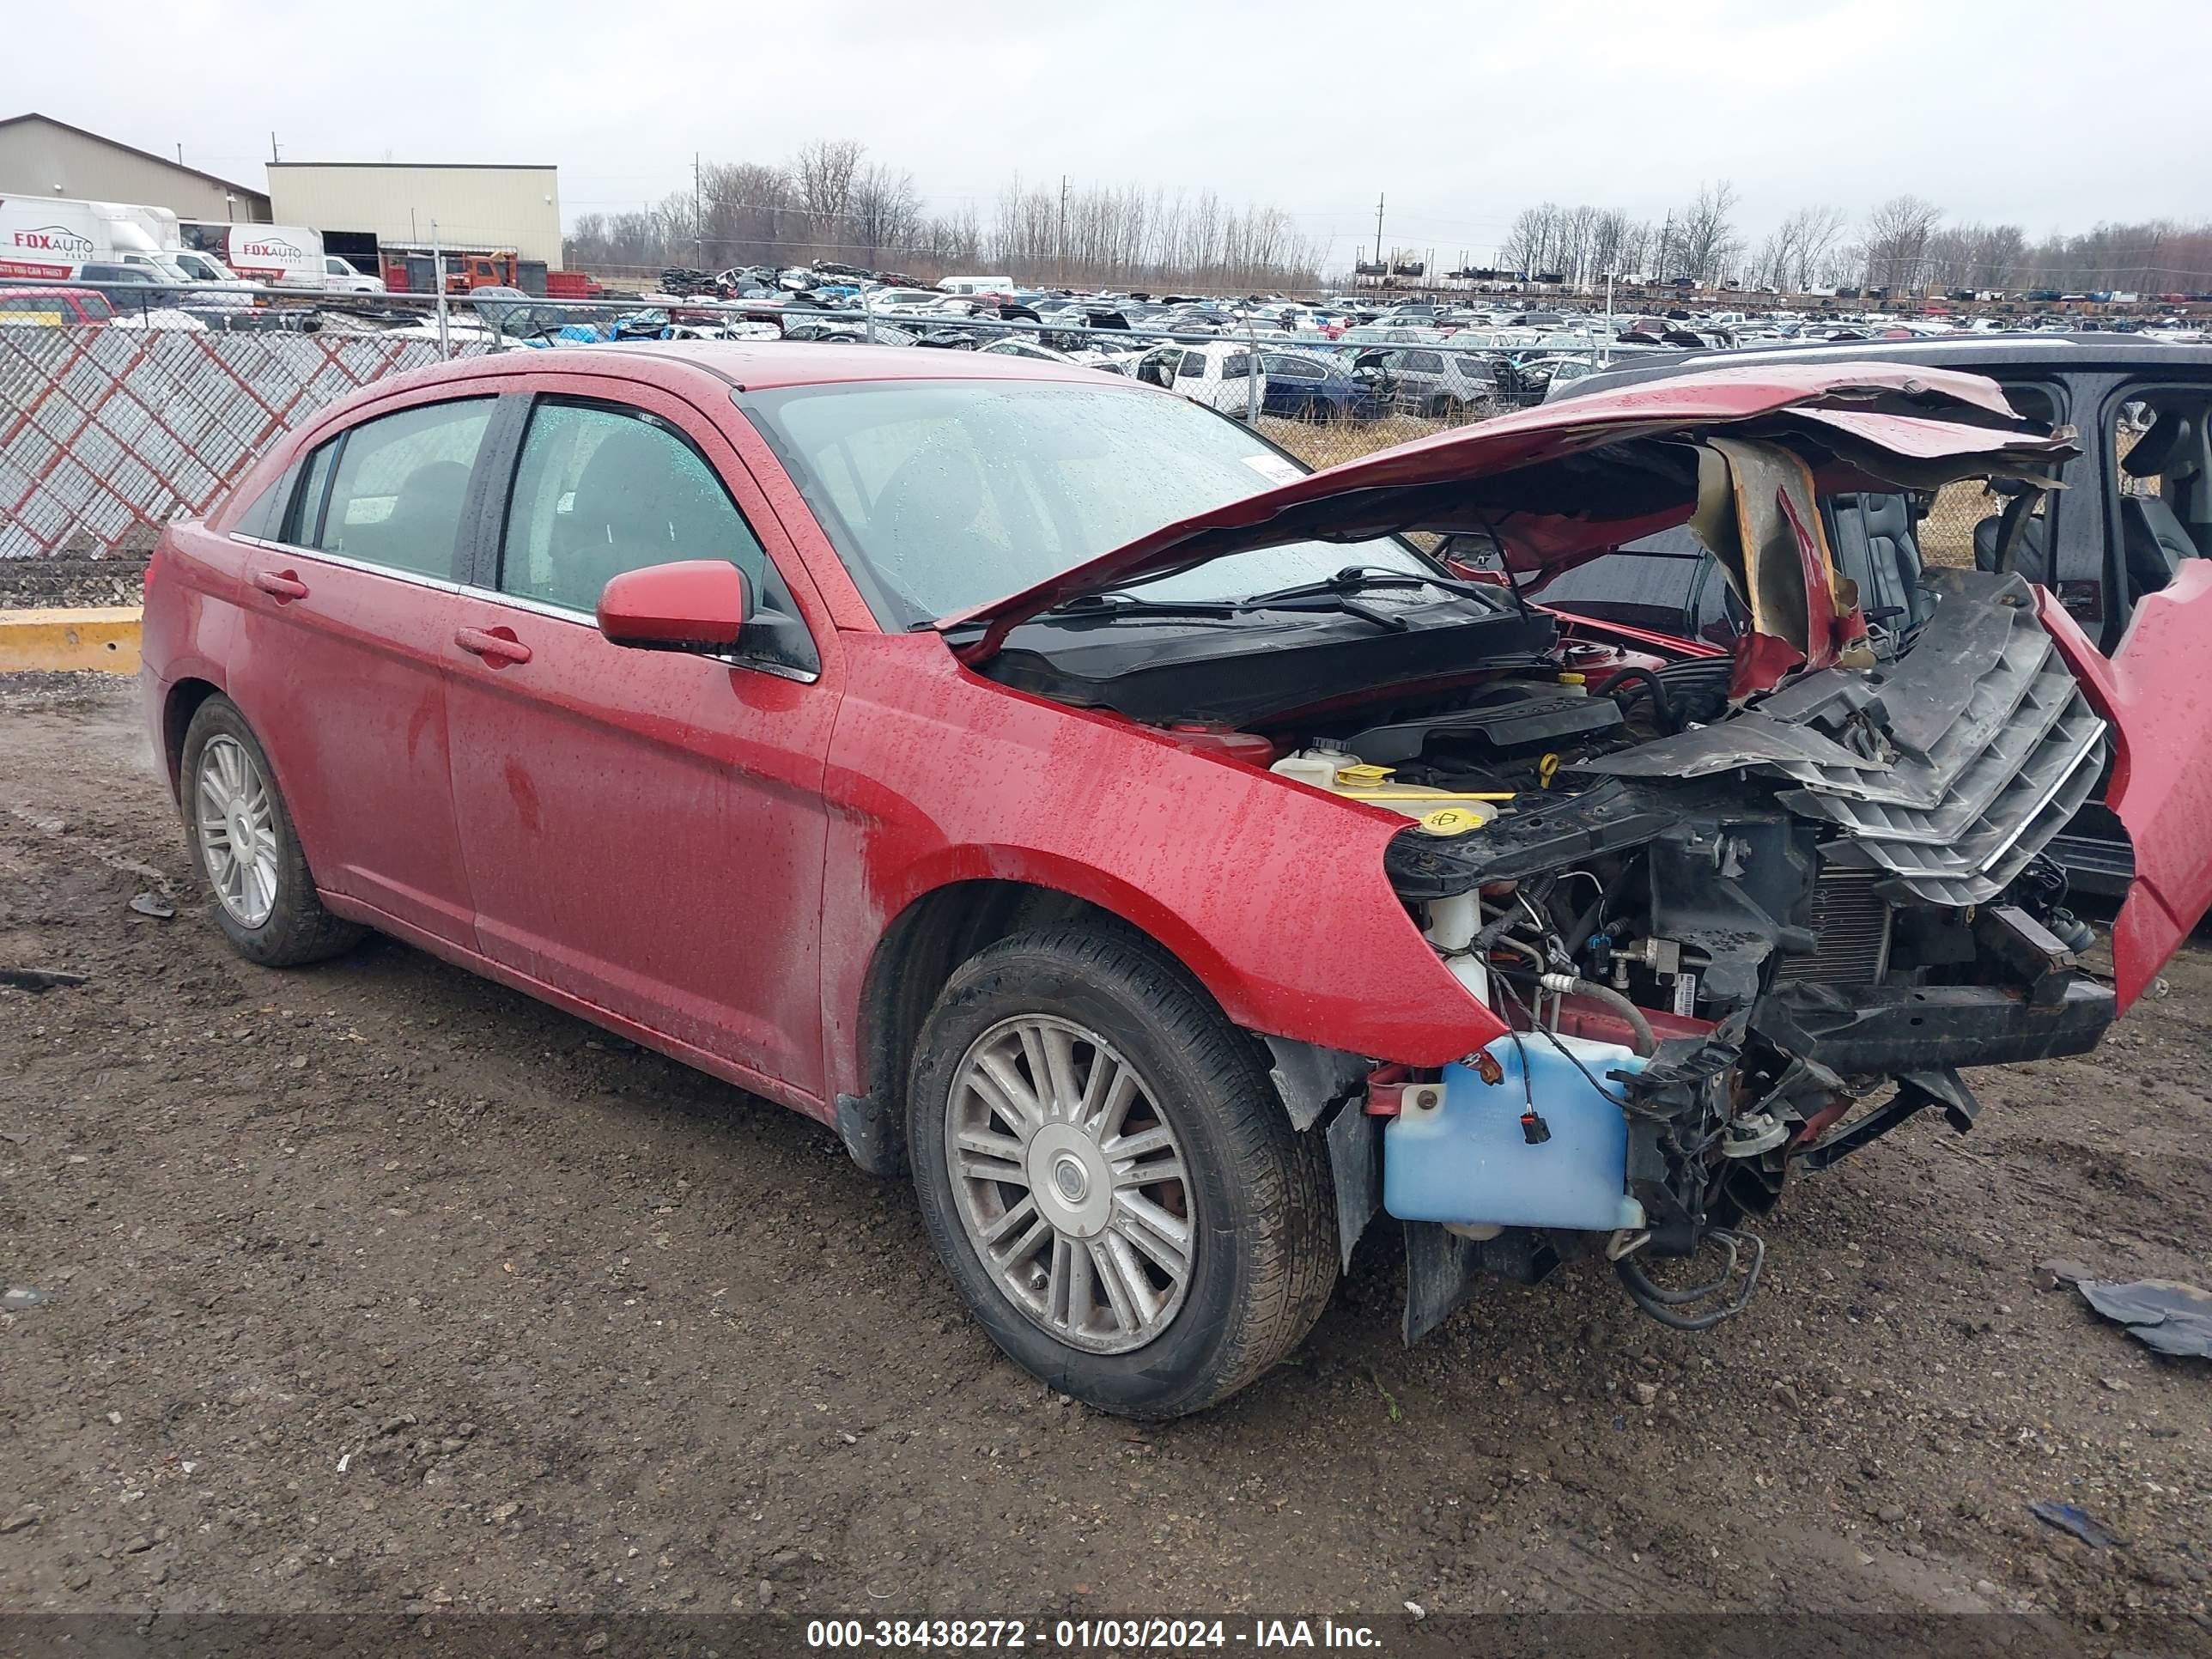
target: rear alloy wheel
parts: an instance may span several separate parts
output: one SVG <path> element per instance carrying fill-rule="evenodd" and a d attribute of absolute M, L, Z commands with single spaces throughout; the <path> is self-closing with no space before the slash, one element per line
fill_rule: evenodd
<path fill-rule="evenodd" d="M 933 1242 L 980 1322 L 1005 1352 L 1056 1389 L 1108 1411 L 1154 1419 L 1203 1409 L 1256 1378 L 1297 1344 L 1323 1308 L 1336 1276 L 1336 1228 L 1320 1139 L 1294 1132 L 1249 1037 L 1234 1029 L 1180 969 L 1140 938 L 1070 926 L 1015 936 L 988 947 L 954 973 L 923 1029 L 910 1073 L 908 1124 L 915 1179 Z"/>
<path fill-rule="evenodd" d="M 240 955 L 264 966 L 295 966 L 337 955 L 356 943 L 367 930 L 333 916 L 323 907 L 265 752 L 234 703 L 216 695 L 199 705 L 187 729 L 179 763 L 180 804 L 193 866 L 215 897 L 216 922 Z"/>

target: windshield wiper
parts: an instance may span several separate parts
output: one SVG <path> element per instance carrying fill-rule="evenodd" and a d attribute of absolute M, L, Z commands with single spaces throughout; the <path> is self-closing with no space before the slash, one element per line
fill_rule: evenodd
<path fill-rule="evenodd" d="M 1370 565 L 1346 566 L 1330 577 L 1249 596 L 1240 603 L 1246 608 L 1265 607 L 1282 601 L 1324 597 L 1343 598 L 1364 592 L 1391 588 L 1430 586 L 1462 597 L 1486 599 L 1494 594 L 1494 587 L 1431 574 Z"/>
<path fill-rule="evenodd" d="M 1404 571 L 1386 567 L 1352 565 L 1345 568 L 1329 578 L 1255 594 L 1240 602 L 1240 609 L 1302 608 L 1301 601 L 1325 601 L 1343 611 L 1393 632 L 1407 632 L 1411 624 L 1404 616 L 1384 613 L 1358 603 L 1356 595 L 1366 592 L 1429 586 L 1458 597 L 1487 600 L 1491 594 L 1484 585 L 1461 581 L 1425 573 Z"/>
<path fill-rule="evenodd" d="M 1237 601 L 1179 600 L 1155 599 L 1118 592 L 1078 594 L 1048 608 L 1039 615 L 1081 618 L 1086 616 L 1105 617 L 1126 614 L 1178 615 L 1231 618 L 1243 607 Z"/>

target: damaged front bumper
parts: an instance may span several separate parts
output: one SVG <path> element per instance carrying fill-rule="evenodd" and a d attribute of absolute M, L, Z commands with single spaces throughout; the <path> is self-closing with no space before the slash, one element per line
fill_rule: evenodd
<path fill-rule="evenodd" d="M 2020 579 L 1955 571 L 1915 647 L 1887 668 L 1812 672 L 1735 717 L 1590 760 L 1578 769 L 1589 786 L 1451 840 L 1402 831 L 1385 861 L 1401 896 L 1415 905 L 1482 894 L 1481 964 L 1517 1030 L 1437 1076 L 1413 1112 L 1410 1086 L 1346 1103 L 1328 1126 L 1346 1249 L 1379 1209 L 1407 1229 L 1408 1340 L 1433 1328 L 1485 1273 L 1531 1283 L 1577 1256 L 1608 1256 L 1638 1305 L 1670 1325 L 1697 1329 L 1741 1310 L 1757 1280 L 1761 1249 L 1737 1224 L 1772 1206 L 1790 1171 L 1823 1169 L 1933 1106 L 1961 1131 L 1977 1111 L 1962 1071 L 2087 1052 L 2118 1014 L 2118 999 L 2058 938 L 2044 847 L 2098 785 L 2108 736 L 2039 619 L 2031 588 Z M 1712 1283 L 1662 1290 L 1644 1264 L 1697 1256 L 1723 1264 Z M 1548 898 L 1567 871 L 1601 890 L 1589 909 Z M 1626 992 L 1642 1011 L 1643 1041 L 1610 1009 Z"/>

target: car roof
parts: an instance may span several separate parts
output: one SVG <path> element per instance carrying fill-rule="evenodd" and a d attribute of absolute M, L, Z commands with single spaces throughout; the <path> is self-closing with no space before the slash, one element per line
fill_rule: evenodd
<path fill-rule="evenodd" d="M 672 392 L 700 392 L 702 380 L 712 383 L 713 395 L 817 385 L 922 380 L 1048 380 L 1156 394 L 1083 366 L 1000 354 L 916 349 L 898 346 L 856 343 L 830 348 L 812 342 L 686 340 L 562 345 L 554 353 L 493 354 L 434 365 L 382 379 L 329 407 L 313 423 L 318 428 L 336 424 L 329 416 L 341 413 L 347 418 L 387 397 L 434 385 L 465 385 L 475 380 L 526 373 L 590 372 L 615 367 L 641 380 Z"/>
<path fill-rule="evenodd" d="M 2212 364 L 2212 346 L 2192 346 L 2146 339 L 2118 331 L 2042 333 L 2025 331 L 1921 337 L 1910 339 L 1764 343 L 1729 349 L 1690 349 L 1638 356 L 1632 364 L 1604 368 L 1573 382 L 1571 395 L 1576 397 L 1698 369 L 1738 364 L 1756 365 L 1789 362 L 1816 362 L 1826 357 L 1914 363 L 1981 372 L 2008 367 L 2169 368 L 2185 374 L 2201 374 Z"/>
<path fill-rule="evenodd" d="M 31 296 L 88 298 L 103 298 L 97 289 L 88 287 L 58 284 L 34 285 L 24 283 L 0 283 L 0 299 L 27 295 Z"/>

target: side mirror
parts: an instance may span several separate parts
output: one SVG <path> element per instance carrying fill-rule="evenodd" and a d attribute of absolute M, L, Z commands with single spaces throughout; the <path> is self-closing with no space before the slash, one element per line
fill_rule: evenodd
<path fill-rule="evenodd" d="M 714 651 L 734 647 L 753 609 L 746 576 L 736 565 L 723 560 L 690 560 L 649 566 L 620 574 L 607 582 L 596 608 L 599 629 L 611 644 L 638 648 L 682 651 Z"/>

